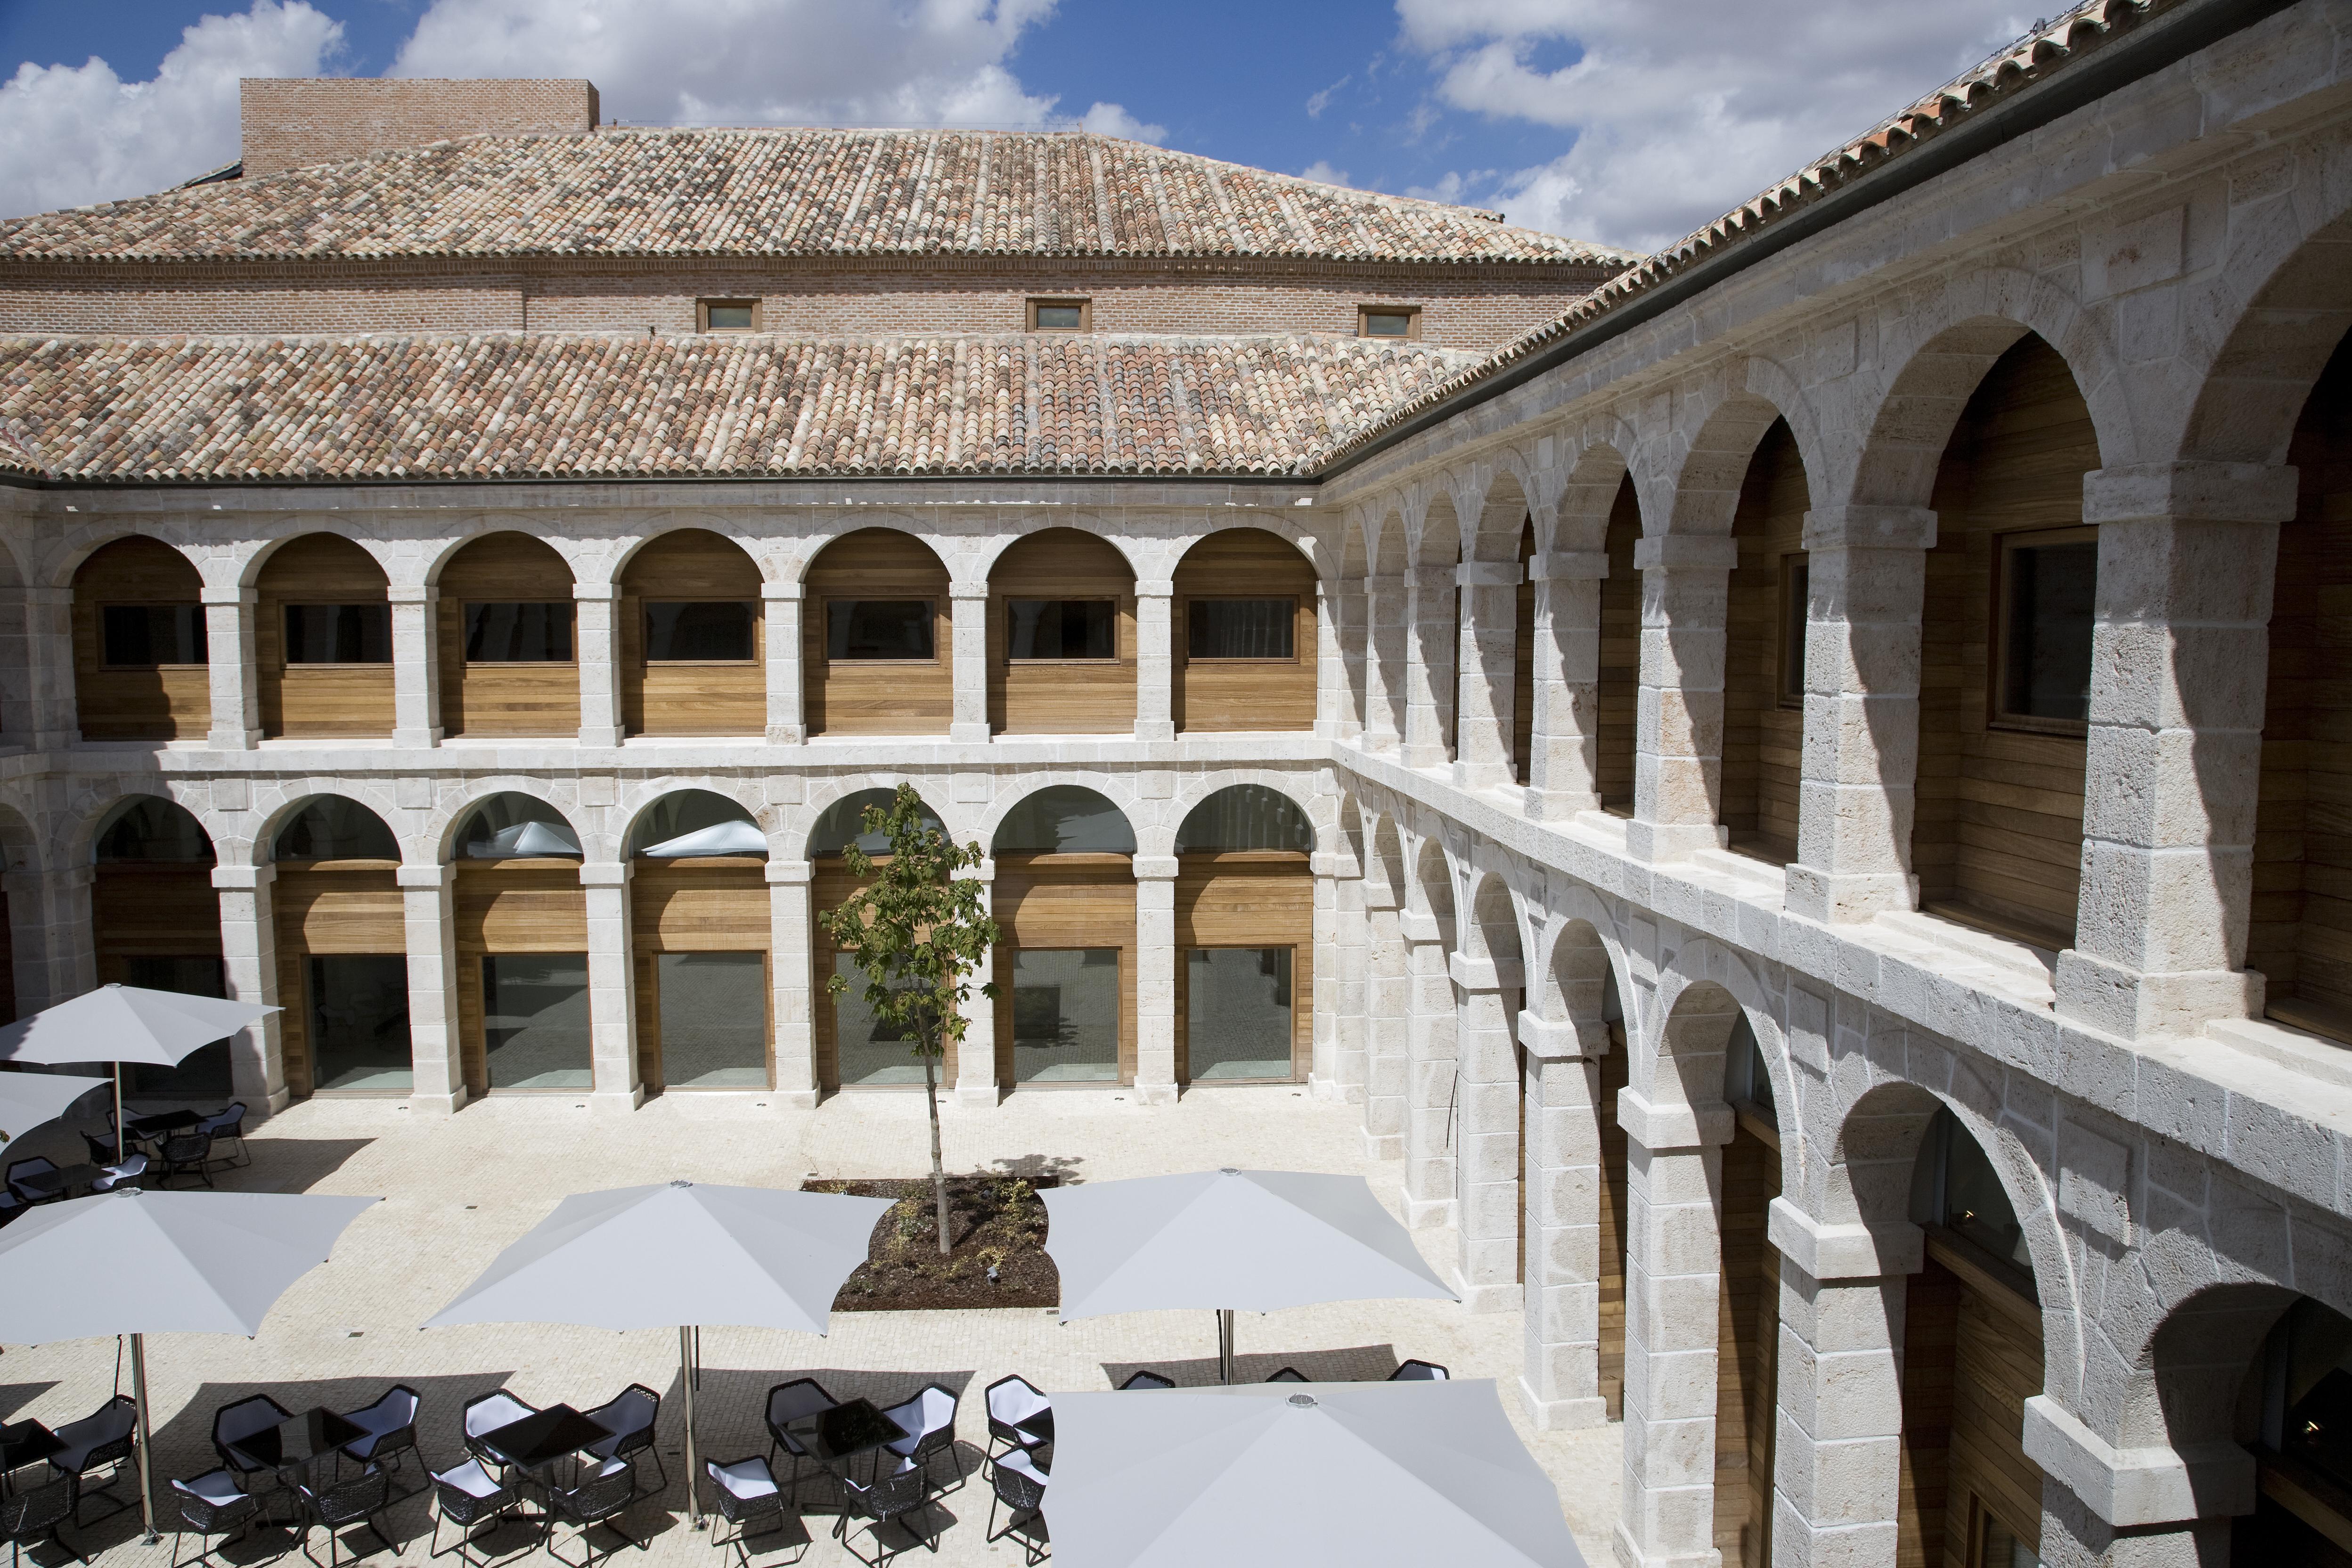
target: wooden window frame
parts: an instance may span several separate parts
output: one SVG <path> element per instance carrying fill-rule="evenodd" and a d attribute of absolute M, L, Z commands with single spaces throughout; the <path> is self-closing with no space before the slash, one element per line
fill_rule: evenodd
<path fill-rule="evenodd" d="M 1986 645 L 1986 721 L 1989 729 L 2073 738 L 2087 737 L 2088 720 L 2054 719 L 2011 713 L 2003 706 L 2009 674 L 2008 659 L 2011 563 L 2019 545 L 2042 546 L 2096 542 L 2099 531 L 2095 524 L 2055 528 L 2018 530 L 1992 535 L 1993 559 Z"/>
<path fill-rule="evenodd" d="M 1016 665 L 1026 668 L 1063 666 L 1091 668 L 1118 666 L 1123 658 L 1118 649 L 1119 612 L 1125 597 L 1115 594 L 1087 594 L 1057 595 L 997 595 L 1000 605 L 1007 605 L 1015 599 L 1039 598 L 1051 603 L 1106 603 L 1112 607 L 1113 653 L 1101 658 L 1035 657 L 1015 657 L 1010 650 L 1012 624 L 1009 608 L 1002 612 L 1007 640 L 1003 656 L 1007 666 Z M 877 663 L 886 661 L 857 661 Z"/>
<path fill-rule="evenodd" d="M 133 665 L 113 664 L 106 661 L 105 611 L 115 607 L 150 610 L 160 607 L 175 608 L 193 603 L 197 611 L 199 623 L 204 622 L 205 607 L 201 601 L 101 601 L 92 605 L 94 639 L 97 646 L 97 669 L 103 671 L 149 671 L 209 669 L 209 660 L 195 663 L 166 662 Z"/>
<path fill-rule="evenodd" d="M 1779 557 L 1776 600 L 1775 690 L 1776 703 L 1780 709 L 1801 710 L 1806 698 L 1804 656 L 1809 624 L 1810 576 L 1809 552 L 1801 550 L 1785 552 Z M 1790 571 L 1794 563 L 1805 584 L 1803 595 L 1792 605 L 1790 593 L 1798 582 Z M 1795 632 L 1795 659 L 1790 658 L 1792 628 Z"/>
<path fill-rule="evenodd" d="M 732 335 L 761 332 L 763 329 L 762 301 L 756 298 L 720 298 L 697 299 L 696 305 L 696 331 L 703 334 Z M 743 307 L 749 309 L 751 324 L 747 327 L 714 327 L 710 325 L 709 313 L 713 307 Z"/>
<path fill-rule="evenodd" d="M 1090 332 L 1093 329 L 1090 297 L 1028 297 L 1024 308 L 1025 331 L 1034 332 Z M 1064 308 L 1076 307 L 1079 313 L 1079 324 L 1074 328 L 1040 326 L 1038 320 L 1040 308 Z"/>
<path fill-rule="evenodd" d="M 1178 1022 L 1185 1070 L 1181 1079 L 1188 1092 L 1192 1088 L 1260 1087 L 1271 1084 L 1303 1084 L 1301 1063 L 1297 1032 L 1300 986 L 1297 984 L 1300 943 L 1297 942 L 1189 942 L 1176 948 L 1180 991 L 1183 1004 Z M 1193 1078 L 1190 1058 L 1190 994 L 1188 955 L 1194 951 L 1229 951 L 1261 952 L 1273 948 L 1286 948 L 1291 953 L 1292 979 L 1286 1030 L 1291 1074 L 1285 1078 L 1201 1079 Z"/>
<path fill-rule="evenodd" d="M 1357 311 L 1357 337 L 1370 341 L 1381 342 L 1417 342 L 1423 338 L 1422 306 L 1416 305 L 1373 303 L 1360 303 Z M 1374 335 L 1370 329 L 1370 318 L 1375 315 L 1403 315 L 1406 319 L 1406 331 L 1402 335 Z"/>
<path fill-rule="evenodd" d="M 1297 622 L 1302 595 L 1294 594 L 1238 595 L 1229 594 L 1183 595 L 1175 608 L 1183 630 L 1183 663 L 1223 667 L 1260 666 L 1296 666 L 1301 662 Z M 1190 646 L 1189 608 L 1192 602 L 1223 602 L 1257 599 L 1282 600 L 1289 604 L 1293 633 L 1293 654 L 1286 658 L 1264 658 L 1202 656 L 1194 655 Z"/>
<path fill-rule="evenodd" d="M 818 619 L 814 622 L 822 668 L 830 668 L 836 661 L 847 667 L 876 668 L 938 668 L 943 662 L 951 662 L 952 616 L 950 610 L 949 633 L 945 640 L 940 637 L 937 623 L 941 618 L 937 597 L 930 595 L 911 595 L 929 605 L 933 628 L 934 653 L 929 659 L 916 658 L 863 659 L 835 659 L 829 652 L 829 606 L 834 602 L 852 603 L 887 599 L 889 595 L 863 594 L 851 595 L 824 595 L 817 598 Z M 943 640 L 950 644 L 950 658 L 943 660 L 940 647 Z"/>
<path fill-rule="evenodd" d="M 389 646 L 393 631 L 389 600 L 341 598 L 332 599 L 297 598 L 278 600 L 279 640 L 276 666 L 283 671 L 299 668 L 362 668 L 395 666 L 398 661 L 398 649 Z M 289 657 L 293 640 L 289 617 L 292 610 L 369 605 L 382 604 L 387 611 L 388 657 L 383 660 L 351 660 L 296 661 Z"/>
<path fill-rule="evenodd" d="M 478 599 L 457 601 L 457 639 L 460 666 L 465 668 L 506 668 L 520 667 L 534 667 L 578 669 L 580 643 L 576 600 L 565 599 Z M 474 660 L 466 655 L 467 615 L 475 605 L 533 604 L 574 605 L 572 627 L 574 650 L 572 658 L 563 660 Z"/>

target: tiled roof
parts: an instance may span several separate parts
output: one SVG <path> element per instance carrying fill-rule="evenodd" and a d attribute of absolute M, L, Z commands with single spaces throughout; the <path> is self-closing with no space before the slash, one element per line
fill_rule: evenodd
<path fill-rule="evenodd" d="M 321 340 L 0 340 L 0 471 L 89 482 L 671 478 L 875 474 L 1307 474 L 1354 431 L 1468 363 L 1471 356 L 1427 347 L 1312 336 L 1208 339 L 1011 336 L 804 342 L 763 336 L 635 337 L 487 334 Z"/>
<path fill-rule="evenodd" d="M 485 136 L 0 223 L 0 259 L 134 259 L 557 256 L 594 257 L 792 257 L 981 254 L 1625 265 L 1633 254 L 1505 225 L 1472 209 L 1357 191 L 1085 132 L 628 129 L 565 135 Z"/>

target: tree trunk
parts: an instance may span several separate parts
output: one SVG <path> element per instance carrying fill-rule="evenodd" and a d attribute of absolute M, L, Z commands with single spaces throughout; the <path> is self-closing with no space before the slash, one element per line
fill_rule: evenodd
<path fill-rule="evenodd" d="M 944 1258 L 950 1254 L 950 1211 L 944 1178 L 941 1133 L 937 1090 L 937 1063 L 940 1059 L 935 1044 L 933 1049 L 925 1051 L 926 1082 L 930 1133 L 931 1176 L 935 1204 L 940 1254 Z"/>

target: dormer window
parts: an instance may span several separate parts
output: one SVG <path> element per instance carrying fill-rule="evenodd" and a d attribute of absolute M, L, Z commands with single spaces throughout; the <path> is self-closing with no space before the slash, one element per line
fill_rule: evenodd
<path fill-rule="evenodd" d="M 1084 331 L 1090 329 L 1090 301 L 1080 299 L 1033 299 L 1028 302 L 1029 330 L 1040 331 Z"/>
<path fill-rule="evenodd" d="M 1412 340 L 1420 337 L 1417 307 L 1379 306 L 1360 306 L 1359 335 L 1362 337 Z"/>
<path fill-rule="evenodd" d="M 698 301 L 698 329 L 705 332 L 751 332 L 758 330 L 759 301 L 745 300 L 706 300 Z"/>

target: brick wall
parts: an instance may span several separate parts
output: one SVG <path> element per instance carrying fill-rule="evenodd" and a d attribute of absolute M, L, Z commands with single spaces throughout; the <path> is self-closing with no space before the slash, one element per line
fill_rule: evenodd
<path fill-rule="evenodd" d="M 586 79 L 244 79 L 240 83 L 243 164 L 247 178 L 456 137 L 486 133 L 552 133 L 591 131 L 598 125 L 597 89 Z"/>

